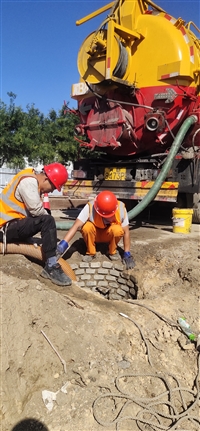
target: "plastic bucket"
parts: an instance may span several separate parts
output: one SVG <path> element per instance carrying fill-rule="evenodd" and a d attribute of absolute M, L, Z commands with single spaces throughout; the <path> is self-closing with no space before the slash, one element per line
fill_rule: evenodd
<path fill-rule="evenodd" d="M 173 218 L 172 216 L 173 224 L 173 232 L 176 233 L 180 233 L 187 234 L 191 232 L 192 217 L 193 213 L 193 209 L 181 209 L 175 208 L 172 210 Z"/>

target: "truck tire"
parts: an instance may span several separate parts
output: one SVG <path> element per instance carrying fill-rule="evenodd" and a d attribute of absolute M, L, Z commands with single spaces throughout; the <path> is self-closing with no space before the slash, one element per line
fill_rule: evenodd
<path fill-rule="evenodd" d="M 198 224 L 200 224 L 200 193 L 195 193 L 193 196 L 193 217 L 192 222 Z"/>

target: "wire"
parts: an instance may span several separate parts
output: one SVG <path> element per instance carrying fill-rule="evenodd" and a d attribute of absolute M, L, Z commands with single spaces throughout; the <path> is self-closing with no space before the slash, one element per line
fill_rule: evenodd
<path fill-rule="evenodd" d="M 122 421 L 134 421 L 138 429 L 142 431 L 148 428 L 157 431 L 177 430 L 180 424 L 189 422 L 193 424 L 196 431 L 200 421 L 199 416 L 195 416 L 193 412 L 194 408 L 198 407 L 198 403 L 200 394 L 199 382 L 200 370 L 200 353 L 198 353 L 197 360 L 197 372 L 194 383 L 195 389 L 191 389 L 181 386 L 177 377 L 171 374 L 159 373 L 136 373 L 121 375 L 115 379 L 115 387 L 117 391 L 102 395 L 96 398 L 93 404 L 93 414 L 96 421 L 101 425 L 107 427 L 115 424 L 116 431 L 119 431 L 119 427 Z M 149 376 L 151 383 L 151 387 L 158 388 L 158 384 L 153 385 L 153 377 L 164 384 L 165 390 L 158 394 L 154 394 L 149 398 L 138 396 L 137 392 L 132 392 L 126 389 L 130 384 L 129 378 L 134 385 L 134 379 L 137 378 L 137 382 L 142 386 Z M 180 328 L 178 324 L 172 321 L 161 314 L 146 306 L 135 301 L 127 300 L 126 302 L 141 306 L 154 313 L 164 321 L 172 326 Z M 105 421 L 103 419 L 105 411 L 102 401 L 104 401 L 107 408 L 109 398 L 114 402 L 114 408 L 112 408 L 112 419 Z M 139 330 L 144 342 L 146 340 L 138 324 L 126 315 L 119 313 L 124 317 L 132 320 Z M 119 399 L 121 404 L 123 403 L 122 407 L 118 407 L 117 399 Z M 97 413 L 100 408 L 103 413 L 102 417 Z M 134 413 L 130 416 L 130 407 Z M 120 382 L 123 378 L 123 388 Z M 189 431 L 183 428 L 179 431 Z M 188 404 L 188 394 L 190 397 L 190 401 Z M 147 348 L 147 354 L 149 354 L 149 348 Z M 142 408 L 139 411 L 138 406 Z M 179 414 L 177 406 L 179 406 Z"/>
<path fill-rule="evenodd" d="M 132 106 L 137 107 L 139 107 L 151 110 L 151 111 L 155 111 L 155 109 L 150 106 L 138 104 L 135 104 L 131 102 L 127 102 L 113 99 L 107 98 L 104 97 L 106 96 L 103 96 L 95 92 L 86 80 L 86 84 L 91 92 L 99 98 L 102 99 L 104 98 L 105 100 L 119 104 Z"/>

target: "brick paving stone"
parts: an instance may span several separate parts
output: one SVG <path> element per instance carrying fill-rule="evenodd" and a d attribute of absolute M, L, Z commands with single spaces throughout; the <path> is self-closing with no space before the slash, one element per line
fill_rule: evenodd
<path fill-rule="evenodd" d="M 120 276 L 120 272 L 113 269 L 114 270 L 110 270 L 110 275 L 112 275 L 116 277 L 119 277 Z"/>
<path fill-rule="evenodd" d="M 109 286 L 113 288 L 118 288 L 119 287 L 117 282 L 111 282 L 110 281 Z"/>
<path fill-rule="evenodd" d="M 95 269 L 90 268 L 86 268 L 86 271 L 84 271 L 88 274 L 95 274 Z"/>
<path fill-rule="evenodd" d="M 97 274 L 104 274 L 105 275 L 109 273 L 108 269 L 103 268 L 99 268 L 97 272 L 99 273 Z"/>
<path fill-rule="evenodd" d="M 125 291 L 119 288 L 117 290 L 117 294 L 118 294 L 123 297 L 124 297 L 126 293 L 125 292 Z"/>
<path fill-rule="evenodd" d="M 81 287 L 85 287 L 85 282 L 83 281 L 81 281 L 77 284 Z"/>
<path fill-rule="evenodd" d="M 121 284 L 120 287 L 120 288 L 126 292 L 129 292 L 129 287 L 126 285 Z"/>
<path fill-rule="evenodd" d="M 114 268 L 119 271 L 123 271 L 124 267 L 122 264 L 116 264 L 118 263 L 114 264 Z"/>
<path fill-rule="evenodd" d="M 85 270 L 83 269 L 78 269 L 76 270 L 75 271 L 75 275 L 81 275 L 85 274 Z"/>
<path fill-rule="evenodd" d="M 81 275 L 81 280 L 90 280 L 91 279 L 91 275 L 87 274 L 83 274 L 85 275 Z"/>
<path fill-rule="evenodd" d="M 99 262 L 91 262 L 90 265 L 91 268 L 100 268 L 101 267 L 101 263 Z"/>
<path fill-rule="evenodd" d="M 98 291 L 104 294 L 107 294 L 108 293 L 110 289 L 107 287 L 103 287 L 98 285 L 97 288 Z"/>
<path fill-rule="evenodd" d="M 137 283 L 137 279 L 135 275 L 131 274 L 130 276 L 130 280 L 134 282 L 135 283 Z"/>
<path fill-rule="evenodd" d="M 79 267 L 82 268 L 89 268 L 89 263 L 85 262 L 80 262 Z"/>
<path fill-rule="evenodd" d="M 102 268 L 106 268 L 109 269 L 113 268 L 113 263 L 105 261 L 102 263 Z"/>
<path fill-rule="evenodd" d="M 97 285 L 97 281 L 93 280 L 94 281 L 86 281 L 86 286 L 89 287 L 96 287 Z"/>
<path fill-rule="evenodd" d="M 124 272 L 122 272 L 121 275 L 121 277 L 127 280 L 129 280 L 130 276 L 128 273 Z"/>
<path fill-rule="evenodd" d="M 71 269 L 74 270 L 78 269 L 80 267 L 78 265 L 74 263 L 75 264 L 70 264 Z"/>
<path fill-rule="evenodd" d="M 133 281 L 129 280 L 128 279 L 127 284 L 130 288 L 134 288 L 135 284 Z"/>
<path fill-rule="evenodd" d="M 117 280 L 119 284 L 125 284 L 125 279 L 120 277 L 117 279 Z"/>
<path fill-rule="evenodd" d="M 115 277 L 110 275 L 106 275 L 106 280 L 110 281 L 114 281 L 117 279 Z"/>
<path fill-rule="evenodd" d="M 105 279 L 104 275 L 99 274 L 95 274 L 94 277 L 95 280 L 104 280 Z"/>
<path fill-rule="evenodd" d="M 108 287 L 108 282 L 106 281 L 101 280 L 98 282 L 98 286 L 107 287 Z"/>

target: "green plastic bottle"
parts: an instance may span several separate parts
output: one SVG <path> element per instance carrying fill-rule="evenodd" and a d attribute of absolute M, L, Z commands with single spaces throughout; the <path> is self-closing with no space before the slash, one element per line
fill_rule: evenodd
<path fill-rule="evenodd" d="M 178 319 L 178 322 L 181 327 L 183 331 L 187 336 L 190 340 L 190 341 L 194 341 L 196 339 L 196 335 L 192 330 L 189 324 L 184 317 L 182 317 Z"/>

